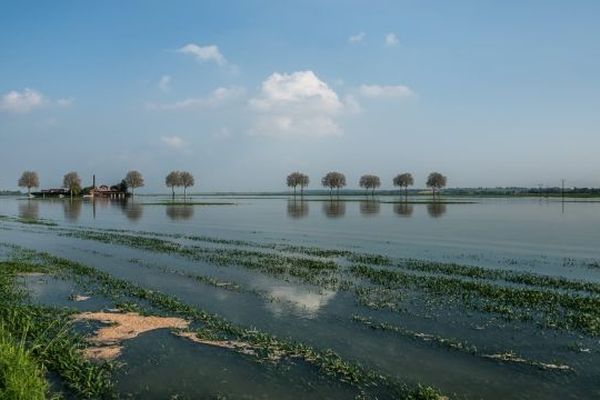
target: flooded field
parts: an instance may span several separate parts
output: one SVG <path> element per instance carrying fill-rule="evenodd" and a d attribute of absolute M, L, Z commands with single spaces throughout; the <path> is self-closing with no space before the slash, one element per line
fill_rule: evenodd
<path fill-rule="evenodd" d="M 143 196 L 128 202 L 0 198 L 0 269 L 7 310 L 14 306 L 13 325 L 19 326 L 20 304 L 29 304 L 27 315 L 56 315 L 73 341 L 63 344 L 74 351 L 68 363 L 101 378 L 87 381 L 69 367 L 49 367 L 56 390 L 75 397 L 171 398 L 344 399 L 352 398 L 581 399 L 600 398 L 600 203 L 538 199 L 444 199 L 434 204 L 421 197 L 404 202 L 397 197 L 294 198 L 282 196 L 199 196 L 173 202 L 158 196 Z M 21 287 L 27 297 L 14 292 Z"/>

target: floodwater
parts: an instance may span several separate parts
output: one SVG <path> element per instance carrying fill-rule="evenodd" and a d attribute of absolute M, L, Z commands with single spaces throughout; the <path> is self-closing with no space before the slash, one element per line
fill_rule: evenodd
<path fill-rule="evenodd" d="M 600 397 L 600 341 L 580 333 L 543 329 L 526 322 L 508 322 L 473 311 L 460 310 L 455 304 L 439 305 L 432 310 L 421 310 L 417 304 L 406 313 L 369 309 L 357 304 L 352 293 L 321 288 L 240 268 L 221 268 L 209 263 L 123 246 L 57 235 L 43 227 L 3 221 L 0 231 L 0 243 L 15 244 L 82 262 L 145 287 L 176 295 L 179 299 L 246 327 L 253 327 L 321 349 L 333 349 L 343 357 L 407 383 L 431 385 L 462 398 L 586 399 Z M 403 203 L 398 197 L 344 197 L 340 200 L 325 197 L 247 196 L 197 196 L 168 206 L 164 197 L 142 196 L 127 202 L 65 200 L 31 200 L 0 196 L 0 215 L 52 221 L 65 228 L 112 229 L 205 236 L 222 239 L 309 246 L 487 267 L 532 272 L 600 283 L 600 203 L 536 199 L 445 199 L 433 204 L 418 198 Z M 126 343 L 123 358 L 126 365 L 118 374 L 117 388 L 125 397 L 144 398 L 267 398 L 354 398 L 354 389 L 324 376 L 301 362 L 284 362 L 277 365 L 256 363 L 236 353 L 190 343 L 159 330 Z M 355 314 L 441 337 L 459 339 L 475 345 L 481 354 L 496 354 L 514 351 L 528 359 L 564 363 L 573 369 L 569 372 L 550 370 L 508 362 L 500 362 L 439 346 L 434 343 L 367 328 L 351 320 Z M 52 279 L 37 279 L 26 283 L 35 301 L 64 307 L 66 298 L 80 289 Z M 242 284 L 248 291 L 236 292 L 190 280 L 185 274 L 199 271 L 213 277 Z M 100 298 L 81 309 L 112 306 Z M 586 351 L 574 352 L 574 343 Z M 167 273 L 161 266 L 181 273 Z"/>

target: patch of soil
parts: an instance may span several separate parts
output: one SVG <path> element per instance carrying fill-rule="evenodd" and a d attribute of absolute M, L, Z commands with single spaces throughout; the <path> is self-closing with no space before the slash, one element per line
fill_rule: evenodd
<path fill-rule="evenodd" d="M 74 316 L 74 321 L 96 321 L 106 325 L 99 329 L 91 336 L 87 339 L 93 346 L 86 349 L 84 354 L 88 359 L 103 360 L 111 360 L 116 358 L 121 354 L 123 341 L 132 339 L 143 333 L 158 329 L 185 329 L 189 327 L 189 322 L 180 318 L 152 316 L 143 316 L 137 313 L 105 312 L 84 312 Z"/>

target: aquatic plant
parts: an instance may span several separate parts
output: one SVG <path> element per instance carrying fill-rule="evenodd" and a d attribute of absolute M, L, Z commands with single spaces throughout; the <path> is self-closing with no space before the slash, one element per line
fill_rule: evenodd
<path fill-rule="evenodd" d="M 392 332 L 403 337 L 430 343 L 452 350 L 458 351 L 480 357 L 488 360 L 509 362 L 517 364 L 530 366 L 545 370 L 562 371 L 572 372 L 573 370 L 570 366 L 560 363 L 551 363 L 534 360 L 526 359 L 516 354 L 512 351 L 506 351 L 490 353 L 491 352 L 483 352 L 476 346 L 465 341 L 461 341 L 453 338 L 446 338 L 439 335 L 414 331 L 401 326 L 395 325 L 385 322 L 375 322 L 373 319 L 359 315 L 353 315 L 352 320 L 365 326 L 373 330 Z"/>
<path fill-rule="evenodd" d="M 355 276 L 366 279 L 373 284 L 392 289 L 406 287 L 418 288 L 427 291 L 430 295 L 451 297 L 462 301 L 464 305 L 485 311 L 492 311 L 511 316 L 513 310 L 520 312 L 548 327 L 570 330 L 576 329 L 591 335 L 600 335 L 600 296 L 584 295 L 565 292 L 559 292 L 530 288 L 502 286 L 491 283 L 471 280 L 463 280 L 452 277 L 415 275 L 406 272 L 383 269 L 377 269 L 364 265 L 359 264 L 351 266 L 350 270 Z"/>
<path fill-rule="evenodd" d="M 196 332 L 205 337 L 229 339 L 247 343 L 257 350 L 258 354 L 272 355 L 277 354 L 281 356 L 301 359 L 318 368 L 322 372 L 350 384 L 363 388 L 374 386 L 384 387 L 397 398 L 427 398 L 423 395 L 440 394 L 435 389 L 422 387 L 411 387 L 344 359 L 331 350 L 320 351 L 296 341 L 280 339 L 253 328 L 246 328 L 233 324 L 218 316 L 184 303 L 174 296 L 143 288 L 130 282 L 119 279 L 89 266 L 47 254 L 24 249 L 20 249 L 20 254 L 29 260 L 35 260 L 53 271 L 72 274 L 96 289 L 100 293 L 116 300 L 126 297 L 130 299 L 136 298 L 142 303 L 137 305 L 149 313 L 155 313 L 159 310 L 170 315 L 183 317 L 194 322 L 201 323 L 202 327 Z M 150 308 L 143 305 L 148 304 Z"/>
<path fill-rule="evenodd" d="M 49 220 L 36 218 L 20 217 L 15 217 L 3 215 L 0 215 L 0 221 L 13 222 L 24 224 L 34 225 L 49 226 L 58 226 L 55 222 Z"/>
<path fill-rule="evenodd" d="M 50 268 L 40 265 L 20 260 L 0 261 L 0 320 L 4 330 L 14 336 L 20 337 L 25 348 L 36 363 L 39 369 L 55 372 L 64 383 L 67 388 L 81 398 L 95 398 L 110 397 L 112 388 L 110 377 L 113 367 L 110 363 L 93 364 L 83 358 L 81 352 L 85 345 L 81 336 L 73 332 L 70 328 L 69 311 L 48 307 L 33 305 L 28 303 L 25 294 L 14 287 L 14 279 L 16 274 L 38 272 L 48 272 Z"/>

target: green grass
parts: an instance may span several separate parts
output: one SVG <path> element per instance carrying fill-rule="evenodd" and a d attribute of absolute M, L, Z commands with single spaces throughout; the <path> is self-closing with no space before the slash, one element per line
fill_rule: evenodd
<path fill-rule="evenodd" d="M 294 279 L 326 289 L 345 290 L 353 289 L 359 303 L 372 308 L 385 308 L 401 310 L 400 298 L 394 299 L 394 293 L 388 290 L 408 287 L 422 291 L 432 300 L 449 297 L 459 301 L 466 307 L 488 313 L 499 314 L 509 320 L 517 319 L 534 321 L 541 326 L 564 330 L 575 330 L 593 336 L 600 336 L 600 284 L 531 273 L 409 259 L 399 261 L 383 255 L 359 253 L 343 250 L 331 250 L 293 246 L 267 244 L 250 249 L 252 242 L 234 241 L 197 236 L 197 240 L 225 246 L 191 246 L 163 238 L 109 231 L 48 228 L 57 231 L 59 235 L 125 246 L 149 251 L 176 255 L 196 261 L 201 261 L 220 266 L 238 266 L 285 280 Z M 351 263 L 350 267 L 343 266 L 332 257 L 345 259 Z M 370 292 L 360 288 L 366 285 L 375 287 Z M 296 254 L 305 250 L 309 255 Z M 350 276 L 352 280 L 347 280 L 344 276 Z"/>
<path fill-rule="evenodd" d="M 112 397 L 112 386 L 110 380 L 113 365 L 109 363 L 94 364 L 83 358 L 82 351 L 86 345 L 83 338 L 71 330 L 70 311 L 35 305 L 29 303 L 26 295 L 15 287 L 15 276 L 20 273 L 41 272 L 48 272 L 49 268 L 43 265 L 17 260 L 0 262 L 0 323 L 3 329 L 11 335 L 20 337 L 24 348 L 39 370 L 45 370 L 55 373 L 68 389 L 79 398 L 103 398 Z"/>
<path fill-rule="evenodd" d="M 492 312 L 501 314 L 509 319 L 531 319 L 546 327 L 568 330 L 576 330 L 594 336 L 600 336 L 600 296 L 554 291 L 525 287 L 518 287 L 499 285 L 489 282 L 474 280 L 464 280 L 453 277 L 416 275 L 409 273 L 384 269 L 378 269 L 365 265 L 359 264 L 351 266 L 350 271 L 358 278 L 362 278 L 379 287 L 390 289 L 413 288 L 425 291 L 429 296 L 450 299 L 456 299 L 462 302 L 465 306 L 487 312 Z"/>
<path fill-rule="evenodd" d="M 361 389 L 376 387 L 384 389 L 395 398 L 404 399 L 430 399 L 438 398 L 439 392 L 433 388 L 409 386 L 350 361 L 345 360 L 331 349 L 318 350 L 299 342 L 287 339 L 281 339 L 256 329 L 243 327 L 229 322 L 221 317 L 182 302 L 174 296 L 141 287 L 130 282 L 116 278 L 92 267 L 44 253 L 22 250 L 18 253 L 25 263 L 44 266 L 59 273 L 72 274 L 74 279 L 118 303 L 126 298 L 130 308 L 149 314 L 179 316 L 200 324 L 197 334 L 203 338 L 218 339 L 228 339 L 247 343 L 256 350 L 261 360 L 269 360 L 275 355 L 301 359 L 317 368 L 324 374 Z"/>
<path fill-rule="evenodd" d="M 45 399 L 49 391 L 48 384 L 45 379 L 43 366 L 35 360 L 30 351 L 26 348 L 24 339 L 27 335 L 26 331 L 20 337 L 16 338 L 2 325 L 0 325 L 0 400 L 40 400 Z"/>

